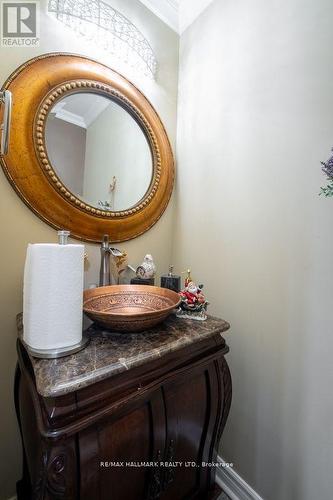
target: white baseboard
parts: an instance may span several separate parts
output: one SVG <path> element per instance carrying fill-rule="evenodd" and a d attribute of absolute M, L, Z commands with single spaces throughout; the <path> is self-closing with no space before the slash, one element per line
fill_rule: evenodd
<path fill-rule="evenodd" d="M 231 499 L 232 500 L 264 500 L 259 494 L 255 492 L 251 486 L 234 471 L 232 467 L 218 467 L 216 473 L 216 482 Z M 218 456 L 216 460 L 222 464 L 225 464 L 225 462 L 222 458 Z"/>
<path fill-rule="evenodd" d="M 17 498 L 18 497 L 14 496 L 8 499 L 6 500 L 17 500 Z"/>

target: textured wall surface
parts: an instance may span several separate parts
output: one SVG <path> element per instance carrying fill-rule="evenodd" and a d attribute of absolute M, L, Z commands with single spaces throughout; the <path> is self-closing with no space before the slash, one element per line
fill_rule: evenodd
<path fill-rule="evenodd" d="M 1 428 L 0 443 L 0 500 L 6 499 L 14 494 L 16 481 L 21 473 L 21 454 L 13 402 L 13 381 L 16 358 L 15 345 L 16 336 L 15 315 L 22 310 L 22 277 L 26 247 L 28 242 L 56 242 L 56 232 L 36 217 L 21 201 L 9 184 L 1 169 L 0 174 L 0 209 L 1 233 L 0 286 L 2 330 L 0 357 Z M 130 78 L 148 98 L 161 116 L 173 145 L 175 144 L 176 126 L 178 50 L 178 36 L 147 9 L 137 0 L 110 0 L 111 4 L 131 19 L 149 40 L 158 59 L 159 69 L 156 81 L 125 73 L 123 67 L 119 68 L 118 60 L 99 50 L 92 44 L 81 39 L 46 14 L 46 0 L 41 0 L 41 28 L 39 48 L 10 48 L 0 47 L 0 82 L 4 82 L 11 72 L 28 59 L 43 53 L 60 51 L 82 54 L 98 60 L 115 69 L 121 69 L 122 73 Z M 159 273 L 163 274 L 168 268 L 171 253 L 172 201 L 167 210 L 160 220 L 149 232 L 138 238 L 118 246 L 128 252 L 130 262 L 135 265 L 140 264 L 145 253 L 150 253 L 155 257 Z M 86 273 L 86 283 L 94 283 L 98 282 L 99 261 L 99 247 L 88 244 L 86 248 L 89 258 L 89 264 Z"/>
<path fill-rule="evenodd" d="M 328 0 L 291 0 L 282 2 L 273 0 L 215 0 L 181 37 L 180 48 L 179 120 L 174 259 L 178 271 L 192 267 L 192 277 L 204 283 L 211 311 L 231 322 L 232 327 L 227 339 L 232 349 L 228 357 L 233 375 L 234 395 L 231 413 L 220 452 L 266 500 L 330 500 L 332 496 L 333 438 L 331 381 L 333 376 L 332 351 L 333 259 L 333 201 L 318 197 L 319 186 L 326 181 L 320 171 L 319 160 L 326 160 L 333 142 L 333 58 L 332 2 Z"/>

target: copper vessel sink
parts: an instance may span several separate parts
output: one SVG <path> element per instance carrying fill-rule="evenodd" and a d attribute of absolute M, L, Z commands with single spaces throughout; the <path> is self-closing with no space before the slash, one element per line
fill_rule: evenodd
<path fill-rule="evenodd" d="M 83 309 L 86 315 L 97 324 L 109 330 L 117 332 L 138 332 L 146 330 L 156 325 L 164 320 L 180 303 L 180 298 L 178 294 L 171 290 L 154 286 L 142 285 L 113 285 L 84 290 L 83 303 Z"/>

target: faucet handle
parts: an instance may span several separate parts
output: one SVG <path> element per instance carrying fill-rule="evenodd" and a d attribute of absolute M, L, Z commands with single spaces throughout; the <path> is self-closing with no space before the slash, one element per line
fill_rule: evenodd
<path fill-rule="evenodd" d="M 123 257 L 121 256 L 125 255 L 127 254 L 116 248 L 110 247 L 109 247 L 110 253 L 113 255 L 111 256 L 118 257 Z"/>
<path fill-rule="evenodd" d="M 102 244 L 102 248 L 109 250 L 109 235 L 105 234 L 104 233 Z"/>

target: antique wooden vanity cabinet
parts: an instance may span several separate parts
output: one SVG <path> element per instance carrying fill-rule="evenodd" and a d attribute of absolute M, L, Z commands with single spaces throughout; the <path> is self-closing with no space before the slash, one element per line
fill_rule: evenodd
<path fill-rule="evenodd" d="M 116 335 L 106 338 L 96 328 L 93 332 L 91 343 L 84 351 L 58 360 L 39 360 L 29 356 L 22 343 L 18 339 L 18 364 L 15 387 L 16 408 L 22 436 L 24 454 L 23 477 L 17 486 L 18 500 L 38 499 L 95 500 L 169 500 L 216 498 L 220 491 L 215 482 L 215 469 L 201 464 L 216 461 L 218 443 L 228 415 L 231 399 L 231 381 L 228 367 L 224 357 L 229 350 L 221 333 L 229 328 L 228 323 L 211 317 L 205 323 L 172 318 L 145 334 Z"/>

